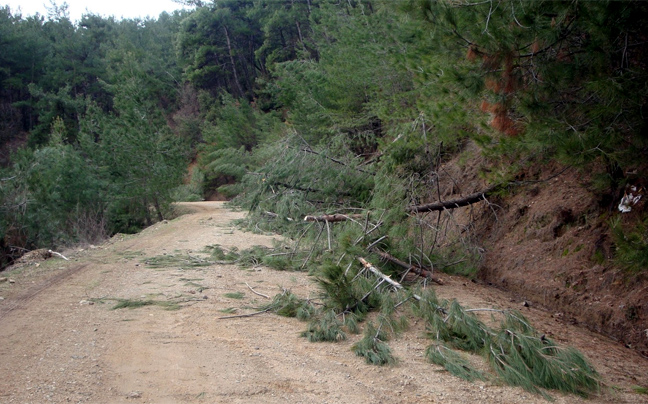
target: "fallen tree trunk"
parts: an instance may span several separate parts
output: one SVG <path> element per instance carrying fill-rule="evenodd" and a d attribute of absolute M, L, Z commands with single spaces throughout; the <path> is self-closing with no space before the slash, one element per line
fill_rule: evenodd
<path fill-rule="evenodd" d="M 400 266 L 408 270 L 410 270 L 417 275 L 422 277 L 427 278 L 436 283 L 440 285 L 444 284 L 440 278 L 434 277 L 431 271 L 424 269 L 414 265 L 409 264 L 387 253 L 374 248 L 370 250 L 382 258 Z"/>
<path fill-rule="evenodd" d="M 333 214 L 331 215 L 326 215 L 316 216 L 308 215 L 304 217 L 304 221 L 319 222 L 341 222 L 349 220 L 354 220 L 363 219 L 365 216 L 361 214 L 346 215 L 342 214 Z"/>
<path fill-rule="evenodd" d="M 471 194 L 465 197 L 446 201 L 441 201 L 427 204 L 412 206 L 407 208 L 407 213 L 419 213 L 452 209 L 466 206 L 485 200 L 487 196 L 498 188 L 498 185 L 493 185 L 482 191 Z"/>

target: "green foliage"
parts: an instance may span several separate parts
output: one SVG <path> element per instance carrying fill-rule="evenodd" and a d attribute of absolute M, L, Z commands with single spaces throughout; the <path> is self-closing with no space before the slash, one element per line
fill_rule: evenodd
<path fill-rule="evenodd" d="M 442 343 L 436 343 L 427 347 L 425 357 L 432 363 L 442 366 L 450 373 L 460 378 L 468 381 L 483 380 L 487 380 L 487 376 L 483 373 L 473 367 L 468 360 L 459 353 Z"/>
<path fill-rule="evenodd" d="M 171 193 L 181 182 L 187 160 L 186 155 L 183 151 L 183 143 L 169 131 L 162 112 L 149 97 L 151 93 L 147 85 L 150 80 L 140 65 L 129 59 L 120 66 L 115 66 L 116 75 L 119 75 L 119 84 L 105 85 L 115 93 L 114 104 L 116 114 L 105 114 L 96 105 L 90 104 L 82 122 L 81 147 L 96 167 L 102 167 L 111 185 L 110 193 L 112 198 L 109 210 L 111 214 L 113 231 L 126 232 L 141 224 L 149 225 L 153 222 L 149 210 L 151 206 L 158 220 L 163 220 L 171 200 Z"/>
<path fill-rule="evenodd" d="M 210 252 L 213 260 L 216 262 L 223 264 L 235 264 L 242 268 L 254 267 L 259 265 L 264 264 L 276 269 L 286 269 L 276 266 L 267 265 L 269 264 L 274 262 L 268 258 L 272 258 L 271 255 L 274 250 L 264 246 L 259 246 L 259 245 L 240 251 L 235 246 L 226 251 L 217 245 L 212 245 L 207 248 L 208 252 Z"/>
<path fill-rule="evenodd" d="M 315 318 L 309 323 L 307 328 L 301 335 L 302 337 L 306 337 L 309 342 L 338 342 L 346 339 L 346 333 L 342 330 L 343 322 L 338 317 L 334 310 L 327 310 L 323 315 Z"/>
<path fill-rule="evenodd" d="M 154 268 L 177 267 L 203 267 L 212 265 L 216 262 L 205 259 L 202 257 L 196 256 L 186 253 L 172 253 L 146 258 L 143 262 L 148 266 Z"/>
<path fill-rule="evenodd" d="M 632 223 L 622 223 L 620 218 L 613 220 L 611 226 L 615 244 L 615 249 L 614 262 L 622 268 L 632 273 L 638 273 L 645 272 L 648 268 L 648 217 L 643 219 L 637 219 Z"/>
<path fill-rule="evenodd" d="M 148 299 L 147 300 L 127 299 L 102 299 L 105 300 L 114 300 L 118 302 L 110 310 L 116 310 L 126 308 L 130 309 L 134 309 L 152 305 L 159 306 L 166 310 L 178 310 L 181 308 L 179 304 L 175 302 L 169 301 L 160 301 Z"/>
<path fill-rule="evenodd" d="M 316 312 L 316 308 L 309 300 L 301 299 L 296 295 L 289 291 L 285 291 L 282 293 L 275 295 L 271 303 L 261 308 L 263 309 L 267 309 L 285 317 L 295 317 L 302 321 L 309 320 Z"/>
<path fill-rule="evenodd" d="M 229 292 L 224 294 L 224 296 L 228 298 L 235 299 L 239 300 L 244 298 L 245 296 L 246 295 L 242 292 Z"/>
<path fill-rule="evenodd" d="M 551 389 L 586 396 L 600 389 L 600 377 L 584 356 L 575 349 L 562 347 L 537 332 L 519 312 L 483 309 L 502 314 L 499 329 L 493 329 L 482 322 L 473 312 L 482 310 L 466 310 L 455 301 L 439 301 L 432 292 L 426 292 L 418 303 L 415 311 L 426 320 L 428 328 L 428 336 L 437 341 L 427 349 L 428 358 L 458 376 L 467 379 L 479 377 L 479 373 L 466 363 L 458 353 L 452 353 L 453 348 L 483 355 L 500 380 L 512 385 L 520 386 L 529 391 L 549 397 L 542 389 Z"/>
<path fill-rule="evenodd" d="M 396 360 L 393 355 L 390 348 L 385 342 L 387 339 L 387 334 L 383 332 L 381 326 L 377 330 L 371 321 L 366 327 L 363 338 L 358 342 L 352 346 L 352 351 L 358 356 L 364 357 L 367 364 L 378 365 L 388 365 L 395 364 Z"/>
<path fill-rule="evenodd" d="M 171 197 L 174 202 L 195 202 L 204 200 L 203 196 L 205 179 L 205 175 L 198 167 L 194 167 L 193 171 L 191 172 L 191 176 L 188 182 L 178 186 L 171 192 Z"/>

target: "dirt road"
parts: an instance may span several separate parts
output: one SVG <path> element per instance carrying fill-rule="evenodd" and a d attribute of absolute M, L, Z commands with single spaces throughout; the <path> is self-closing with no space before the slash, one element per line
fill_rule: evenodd
<path fill-rule="evenodd" d="M 271 296 L 286 288 L 303 297 L 317 295 L 317 289 L 305 273 L 275 271 L 262 267 L 244 270 L 227 264 L 198 267 L 177 265 L 154 267 L 146 264 L 146 259 L 173 254 L 201 255 L 207 245 L 244 249 L 254 245 L 271 245 L 273 237 L 244 233 L 232 227 L 230 221 L 244 215 L 226 209 L 218 202 L 184 204 L 192 213 L 154 226 L 135 236 L 117 236 L 102 246 L 67 252 L 71 261 L 56 258 L 15 268 L 0 275 L 15 281 L 0 283 L 0 403 L 426 403 L 542 403 L 547 401 L 520 389 L 480 382 L 470 384 L 445 373 L 440 367 L 425 362 L 423 355 L 427 344 L 420 324 L 413 323 L 410 331 L 390 344 L 400 362 L 393 367 L 369 367 L 349 349 L 362 336 L 353 336 L 340 343 L 309 343 L 298 335 L 306 324 L 268 313 L 246 318 L 218 319 L 231 313 L 250 313 L 268 300 L 250 290 Z M 648 395 L 637 393 L 633 386 L 648 387 L 648 360 L 613 342 L 568 324 L 569 319 L 531 307 L 523 311 L 536 327 L 562 343 L 573 345 L 585 352 L 606 381 L 601 395 L 588 400 L 552 393 L 558 403 L 648 403 Z M 436 287 L 439 297 L 455 297 L 467 307 L 493 306 L 522 308 L 521 302 L 500 292 L 456 278 L 444 277 L 448 284 Z M 120 300 L 154 302 L 145 307 L 110 310 Z"/>

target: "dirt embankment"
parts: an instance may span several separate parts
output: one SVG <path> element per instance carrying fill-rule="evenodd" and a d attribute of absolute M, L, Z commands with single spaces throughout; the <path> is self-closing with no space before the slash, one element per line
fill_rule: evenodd
<path fill-rule="evenodd" d="M 552 165 L 531 168 L 518 176 L 516 185 L 512 186 L 507 195 L 490 197 L 488 202 L 453 213 L 459 222 L 473 230 L 473 237 L 483 249 L 483 259 L 479 277 L 485 283 L 510 292 L 520 300 L 526 300 L 546 309 L 558 320 L 580 325 L 598 333 L 609 337 L 648 358 L 648 276 L 630 274 L 614 267 L 609 259 L 613 254 L 614 247 L 610 235 L 610 220 L 618 216 L 626 223 L 637 222 L 646 202 L 642 201 L 629 213 L 621 213 L 615 208 L 621 196 L 610 202 L 601 203 L 601 196 L 592 193 L 591 176 L 576 169 Z M 462 154 L 441 169 L 443 199 L 454 198 L 484 189 L 486 185 L 479 172 L 486 164 L 475 144 L 469 144 Z"/>
<path fill-rule="evenodd" d="M 422 324 L 414 321 L 407 333 L 389 343 L 400 363 L 389 367 L 370 366 L 351 353 L 350 346 L 362 337 L 353 335 L 339 343 L 309 343 L 299 336 L 306 324 L 268 313 L 246 318 L 220 318 L 234 314 L 252 313 L 269 300 L 259 294 L 271 296 L 285 288 L 302 297 L 314 297 L 319 292 L 305 273 L 273 271 L 263 267 L 241 269 L 231 265 L 198 266 L 186 264 L 206 256 L 204 247 L 215 244 L 242 249 L 272 243 L 273 236 L 242 233 L 229 223 L 244 214 L 227 210 L 220 203 L 204 202 L 185 205 L 193 212 L 168 222 L 160 223 L 134 236 L 117 236 L 104 245 L 64 253 L 71 261 L 56 258 L 30 263 L 2 274 L 13 281 L 0 284 L 0 402 L 5 403 L 370 403 L 542 403 L 546 400 L 517 388 L 486 382 L 469 383 L 454 377 L 424 360 L 426 341 Z M 533 306 L 523 308 L 518 300 L 495 289 L 454 277 L 443 277 L 447 284 L 435 288 L 441 298 L 456 298 L 467 307 L 522 308 L 525 315 L 538 329 L 562 343 L 580 348 L 592 361 L 605 380 L 601 395 L 587 400 L 579 397 L 554 394 L 557 403 L 646 403 L 646 394 L 638 394 L 633 386 L 648 386 L 648 363 L 633 351 L 603 337 L 573 325 Z M 111 310 L 119 302 L 150 302 L 139 308 Z"/>

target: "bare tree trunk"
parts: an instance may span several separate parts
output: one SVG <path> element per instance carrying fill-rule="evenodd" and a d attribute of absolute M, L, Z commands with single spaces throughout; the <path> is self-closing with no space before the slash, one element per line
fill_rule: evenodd
<path fill-rule="evenodd" d="M 157 195 L 154 195 L 153 198 L 153 203 L 156 210 L 157 217 L 159 222 L 161 222 L 164 220 L 162 212 Z"/>
<path fill-rule="evenodd" d="M 223 26 L 226 38 L 228 49 L 231 64 L 235 82 L 238 89 L 241 97 L 243 97 L 244 93 L 240 84 L 236 68 L 232 50 L 231 43 L 228 31 L 226 26 Z"/>
<path fill-rule="evenodd" d="M 463 198 L 460 198 L 447 201 L 441 201 L 427 204 L 412 206 L 406 209 L 408 213 L 418 213 L 453 209 L 473 204 L 485 200 L 489 193 L 493 192 L 498 187 L 495 185 L 484 190 L 467 196 Z"/>

